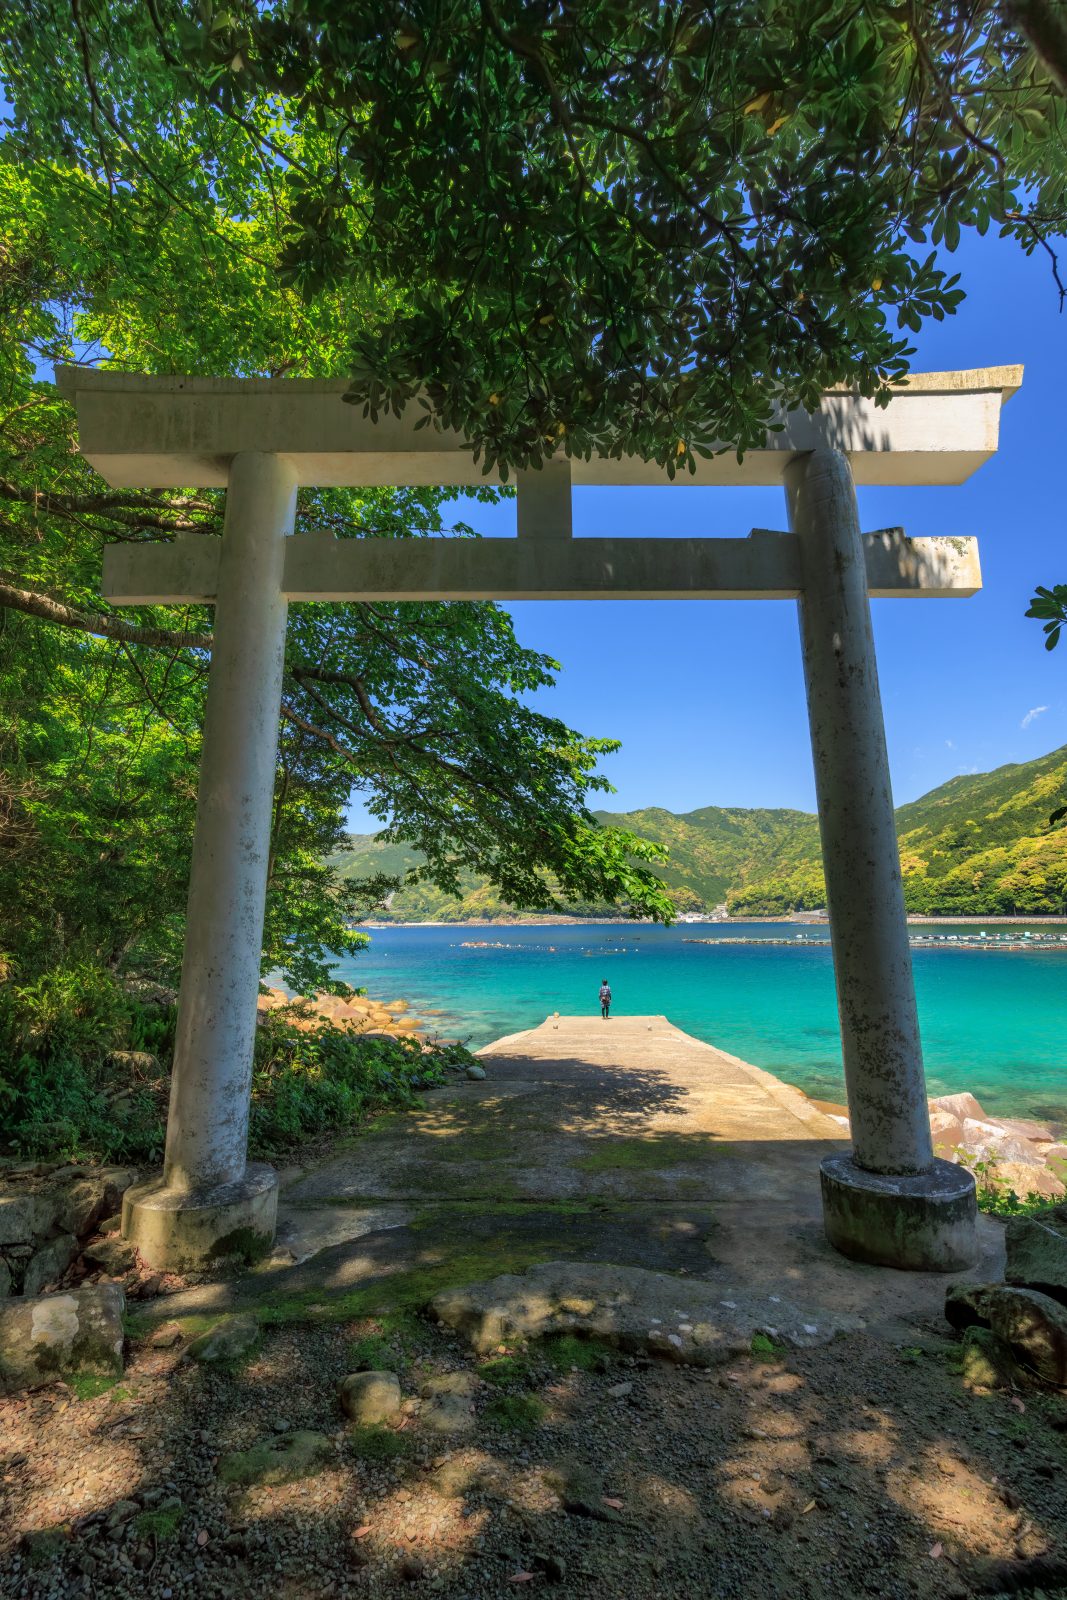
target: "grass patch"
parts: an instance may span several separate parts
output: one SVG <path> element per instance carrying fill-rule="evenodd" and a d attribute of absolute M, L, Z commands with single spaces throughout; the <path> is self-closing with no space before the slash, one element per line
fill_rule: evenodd
<path fill-rule="evenodd" d="M 527 1394 L 498 1394 L 491 1399 L 485 1410 L 485 1418 L 502 1431 L 528 1437 L 535 1431 L 547 1414 L 547 1407 L 538 1397 Z"/>
<path fill-rule="evenodd" d="M 425 1131 L 421 1134 L 428 1144 L 425 1153 L 429 1158 L 451 1162 L 484 1162 L 518 1160 L 522 1154 L 517 1137 L 513 1134 L 501 1133 L 490 1130 L 481 1130 L 437 1135 Z"/>
<path fill-rule="evenodd" d="M 534 1374 L 530 1363 L 525 1357 L 503 1356 L 479 1365 L 478 1375 L 488 1383 L 500 1388 L 528 1386 L 534 1382 Z"/>
<path fill-rule="evenodd" d="M 576 1369 L 580 1371 L 601 1373 L 607 1371 L 613 1363 L 614 1353 L 611 1347 L 596 1339 L 584 1339 L 573 1335 L 565 1334 L 550 1337 L 543 1342 L 543 1354 L 546 1361 L 558 1372 L 566 1372 Z"/>
<path fill-rule="evenodd" d="M 375 1319 L 366 1333 L 352 1341 L 348 1347 L 347 1358 L 350 1371 L 382 1371 L 403 1372 L 410 1364 L 419 1339 L 419 1327 L 414 1317 L 408 1312 L 386 1314 Z"/>
<path fill-rule="evenodd" d="M 752 1336 L 750 1347 L 751 1353 L 757 1360 L 778 1360 L 786 1353 L 786 1347 L 778 1343 L 767 1334 L 757 1331 Z"/>
<path fill-rule="evenodd" d="M 440 1290 L 509 1272 L 521 1272 L 530 1266 L 559 1258 L 562 1252 L 560 1239 L 529 1241 L 504 1233 L 471 1243 L 466 1249 L 442 1248 L 440 1252 L 427 1250 L 424 1262 L 408 1271 L 384 1276 L 377 1282 L 333 1296 L 326 1303 L 321 1287 L 250 1309 L 265 1326 L 311 1321 L 327 1323 L 422 1309 Z"/>
<path fill-rule="evenodd" d="M 357 1456 L 363 1460 L 373 1462 L 388 1462 L 407 1457 L 411 1453 L 412 1441 L 408 1434 L 398 1433 L 381 1425 L 367 1425 L 353 1428 L 349 1431 L 349 1439 Z"/>
<path fill-rule="evenodd" d="M 75 1373 L 66 1377 L 65 1382 L 77 1401 L 90 1401 L 110 1391 L 117 1389 L 121 1381 L 119 1376 L 114 1374 L 107 1375 L 87 1373 Z M 119 1399 L 127 1397 L 128 1391 L 124 1389 L 115 1394 L 113 1398 Z"/>
<path fill-rule="evenodd" d="M 664 1133 L 638 1137 L 604 1138 L 590 1153 L 572 1162 L 576 1168 L 591 1173 L 622 1171 L 652 1171 L 716 1157 L 730 1151 L 730 1146 L 701 1133 L 688 1135 Z"/>
<path fill-rule="evenodd" d="M 142 1511 L 134 1520 L 134 1527 L 138 1533 L 147 1536 L 153 1536 L 158 1539 L 168 1539 L 174 1536 L 182 1520 L 184 1513 L 184 1505 L 179 1504 Z"/>

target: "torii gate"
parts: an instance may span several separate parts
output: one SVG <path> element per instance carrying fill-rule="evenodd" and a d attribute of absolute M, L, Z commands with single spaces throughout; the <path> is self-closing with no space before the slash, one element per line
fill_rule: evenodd
<path fill-rule="evenodd" d="M 828 392 L 816 413 L 781 411 L 760 449 L 700 461 L 690 485 L 784 485 L 791 532 L 755 529 L 747 539 L 571 538 L 571 485 L 669 485 L 664 470 L 634 457 L 549 461 L 540 471 L 518 472 L 517 539 L 340 540 L 316 533 L 291 538 L 301 485 L 471 485 L 486 481 L 459 433 L 415 428 L 417 409 L 372 423 L 342 401 L 344 381 L 149 377 L 63 366 L 56 382 L 77 408 L 82 453 L 112 486 L 227 488 L 223 537 L 185 535 L 166 545 L 112 545 L 105 550 L 103 592 L 113 604 L 208 603 L 216 607 L 164 1174 L 125 1196 L 122 1231 L 157 1268 L 186 1269 L 273 1239 L 278 1177 L 269 1166 L 247 1163 L 247 1128 L 288 601 L 292 600 L 797 599 L 853 1148 L 821 1163 L 826 1235 L 845 1255 L 888 1266 L 953 1271 L 976 1260 L 974 1178 L 933 1154 L 868 596 L 971 596 L 981 587 L 977 543 L 971 538 L 906 538 L 899 527 L 862 535 L 854 490 L 857 484 L 956 484 L 966 479 L 997 449 L 1001 406 L 1022 383 L 1020 366 L 910 376 L 883 409 L 847 390 Z"/>

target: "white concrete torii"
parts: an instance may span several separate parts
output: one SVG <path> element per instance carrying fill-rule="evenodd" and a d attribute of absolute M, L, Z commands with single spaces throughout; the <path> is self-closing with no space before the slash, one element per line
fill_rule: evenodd
<path fill-rule="evenodd" d="M 150 377 L 64 366 L 56 380 L 77 409 L 82 454 L 115 487 L 228 487 L 223 536 L 181 535 L 168 545 L 113 545 L 105 551 L 103 592 L 115 604 L 206 602 L 216 607 L 164 1174 L 126 1195 L 122 1229 L 154 1266 L 181 1269 L 268 1245 L 276 1226 L 277 1178 L 271 1167 L 247 1164 L 247 1128 L 288 601 L 361 599 L 796 598 L 799 614 L 853 1149 L 821 1163 L 825 1229 L 834 1246 L 861 1260 L 900 1267 L 958 1271 L 976 1259 L 974 1181 L 967 1171 L 933 1156 L 868 596 L 971 596 L 981 585 L 975 539 L 906 539 L 901 529 L 860 532 L 854 484 L 955 484 L 967 479 L 997 448 L 1001 406 L 1022 383 L 1020 366 L 912 376 L 883 410 L 847 390 L 826 394 L 817 413 L 780 412 L 761 449 L 715 456 L 670 486 L 785 484 L 791 532 L 756 530 L 746 539 L 571 539 L 571 485 L 670 485 L 663 469 L 634 458 L 554 459 L 538 472 L 518 472 L 518 539 L 338 539 L 315 533 L 292 537 L 300 485 L 473 485 L 487 481 L 460 434 L 415 427 L 418 409 L 372 423 L 342 401 L 344 382 Z"/>

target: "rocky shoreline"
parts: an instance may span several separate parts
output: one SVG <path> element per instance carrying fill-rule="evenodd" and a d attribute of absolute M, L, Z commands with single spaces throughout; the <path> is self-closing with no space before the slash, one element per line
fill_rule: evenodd
<path fill-rule="evenodd" d="M 1013 1191 L 1021 1201 L 1034 1194 L 1051 1201 L 1067 1195 L 1067 1122 L 989 1115 L 973 1095 L 964 1091 L 928 1100 L 934 1155 L 974 1170 L 979 1189 L 1005 1195 Z M 847 1107 L 806 1096 L 816 1108 L 850 1132 L 850 1122 Z"/>
<path fill-rule="evenodd" d="M 261 1018 L 272 1011 L 288 1010 L 287 1021 L 298 1030 L 307 1031 L 326 1023 L 333 1026 L 351 1028 L 367 1038 L 389 1038 L 418 1037 L 431 1025 L 424 1018 L 438 1014 L 429 1010 L 421 1016 L 410 1014 L 408 1001 L 399 998 L 384 1002 L 353 992 L 347 995 L 320 993 L 309 997 L 293 996 L 278 987 L 270 987 L 258 999 Z"/>

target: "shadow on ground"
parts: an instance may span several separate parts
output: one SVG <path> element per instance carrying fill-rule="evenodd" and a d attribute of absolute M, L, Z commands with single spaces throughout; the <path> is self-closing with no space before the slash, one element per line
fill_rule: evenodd
<path fill-rule="evenodd" d="M 311 1169 L 286 1174 L 280 1255 L 246 1279 L 196 1285 L 137 1309 L 127 1376 L 104 1393 L 82 1385 L 0 1403 L 5 1508 L 4 1592 L 31 1600 L 74 1594 L 157 1600 L 435 1593 L 470 1600 L 534 1589 L 579 1597 L 888 1597 L 1055 1591 L 1065 1585 L 1065 1401 L 1041 1392 L 968 1392 L 942 1312 L 945 1278 L 860 1267 L 833 1254 L 822 1236 L 817 1167 L 841 1131 L 793 1090 L 654 1019 L 623 1019 L 622 1027 L 550 1026 L 502 1042 L 484 1057 L 489 1079 L 432 1094 L 414 1116 L 388 1119 Z M 422 1314 L 437 1289 L 556 1259 L 642 1265 L 707 1285 L 709 1305 L 739 1289 L 755 1307 L 785 1297 L 823 1324 L 845 1314 L 864 1326 L 814 1349 L 788 1352 L 757 1338 L 750 1353 L 705 1373 L 562 1340 L 480 1359 Z M 296 1429 L 321 1435 L 320 1460 L 291 1484 L 227 1483 L 226 1456 Z M 338 1380 L 360 1365 L 396 1369 L 407 1400 L 397 1425 L 350 1432 L 338 1404 Z M 263 1342 L 241 1368 L 219 1372 L 182 1358 L 189 1337 L 228 1310 L 255 1312 Z M 435 1435 L 417 1401 L 428 1378 L 463 1371 L 475 1380 L 467 1430 Z M 981 1277 L 1001 1275 L 1000 1225 L 983 1218 Z M 177 1319 L 176 1344 L 157 1348 L 160 1322 Z"/>

